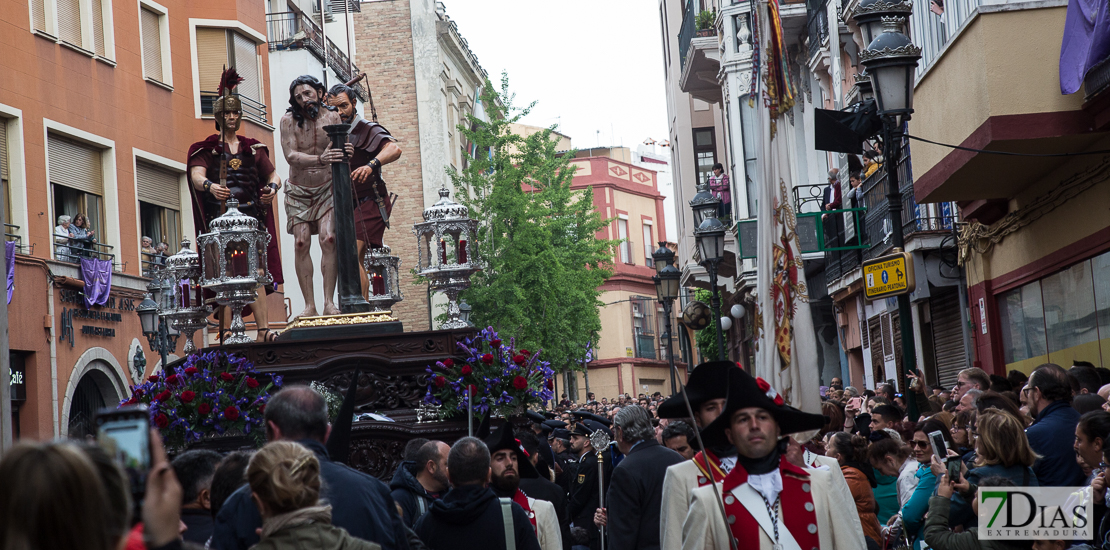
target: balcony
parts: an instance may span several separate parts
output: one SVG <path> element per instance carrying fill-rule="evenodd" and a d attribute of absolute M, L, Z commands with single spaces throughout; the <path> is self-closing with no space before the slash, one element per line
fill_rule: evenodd
<path fill-rule="evenodd" d="M 711 24 L 706 29 L 699 29 L 697 22 L 698 16 L 697 7 L 698 3 L 693 0 L 687 0 L 682 26 L 679 35 L 679 51 L 682 69 L 679 83 L 681 90 L 698 99 L 711 103 L 720 103 L 722 99 L 721 87 L 718 78 L 720 67 L 720 49 L 716 28 Z"/>
<path fill-rule="evenodd" d="M 326 39 L 323 31 L 310 15 L 298 10 L 293 11 L 272 13 L 267 14 L 268 46 L 270 52 L 303 49 L 307 49 L 319 60 L 333 70 L 342 82 L 350 81 L 360 72 L 342 49 L 336 46 L 330 39 Z"/>
<path fill-rule="evenodd" d="M 829 41 L 829 27 L 827 1 L 810 1 L 807 7 L 807 25 L 808 37 L 807 39 L 809 59 L 812 60 L 823 49 L 827 49 Z"/>
<path fill-rule="evenodd" d="M 942 48 L 932 58 L 931 65 L 919 69 L 914 101 L 915 116 L 909 123 L 909 134 L 942 143 L 977 149 L 1039 154 L 1073 152 L 1091 149 L 1102 136 L 1097 114 L 1085 109 L 1083 94 L 1062 95 L 1060 90 L 1059 57 L 1067 7 L 1063 5 L 1025 9 L 1014 3 L 989 5 L 985 2 L 954 36 L 947 36 Z M 915 199 L 922 203 L 960 201 L 964 217 L 990 224 L 1006 213 L 1008 202 L 1053 171 L 1075 160 L 1061 157 L 1022 157 L 988 154 L 914 142 Z M 931 38 L 924 36 L 914 41 L 927 47 Z"/>

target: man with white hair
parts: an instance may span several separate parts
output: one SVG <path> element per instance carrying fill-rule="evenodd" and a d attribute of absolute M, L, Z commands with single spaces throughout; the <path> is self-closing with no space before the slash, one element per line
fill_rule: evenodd
<path fill-rule="evenodd" d="M 978 399 L 982 395 L 982 391 L 974 388 L 966 391 L 959 401 L 956 407 L 956 413 L 974 410 L 976 409 Z"/>
<path fill-rule="evenodd" d="M 654 438 L 654 431 L 648 411 L 641 407 L 633 406 L 622 409 L 614 418 L 613 432 L 618 448 L 625 457 L 613 471 L 609 489 L 606 494 L 606 508 L 597 509 L 594 522 L 604 526 L 608 522 L 610 546 L 611 550 L 632 549 L 660 549 L 660 518 L 663 486 L 668 467 L 684 461 L 683 457 L 676 452 L 661 445 Z"/>

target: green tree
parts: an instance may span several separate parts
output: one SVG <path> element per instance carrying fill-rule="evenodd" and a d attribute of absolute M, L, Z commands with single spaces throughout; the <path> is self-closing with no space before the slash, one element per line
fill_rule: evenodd
<path fill-rule="evenodd" d="M 704 360 L 708 361 L 718 359 L 718 354 L 717 335 L 715 321 L 712 317 L 713 313 L 711 312 L 709 326 L 695 332 L 695 339 L 698 350 Z M 711 303 L 711 292 L 708 290 L 698 289 L 695 293 L 695 300 L 701 301 L 707 305 Z M 724 333 L 726 339 L 725 344 L 727 349 L 728 343 L 728 332 Z"/>
<path fill-rule="evenodd" d="M 521 109 L 514 106 L 507 75 L 503 73 L 499 92 L 488 79 L 480 97 L 490 120 L 484 121 L 471 116 L 457 128 L 479 151 L 463 170 L 447 169 L 460 203 L 467 206 L 472 217 L 480 221 L 475 250 L 484 269 L 471 278 L 471 287 L 461 295 L 473 307 L 472 320 L 476 326 L 492 326 L 506 336 L 515 336 L 518 349 L 543 350 L 543 357 L 557 372 L 580 368 L 587 341 L 596 344 L 601 328 L 599 316 L 599 287 L 612 273 L 611 265 L 614 242 L 597 238 L 597 232 L 607 224 L 594 209 L 592 189 L 572 190 L 574 151 L 559 154 L 552 127 L 526 137 L 513 133 L 510 126 L 528 114 L 535 102 Z"/>

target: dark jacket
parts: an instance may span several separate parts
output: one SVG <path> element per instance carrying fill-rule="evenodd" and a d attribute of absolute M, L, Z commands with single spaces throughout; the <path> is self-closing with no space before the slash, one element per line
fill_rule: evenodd
<path fill-rule="evenodd" d="M 1071 405 L 1064 401 L 1055 401 L 1042 410 L 1035 421 L 1025 430 L 1031 447 L 1040 457 L 1032 467 L 1040 486 L 1081 486 L 1086 479 L 1076 461 L 1073 447 L 1075 431 L 1080 415 Z"/>
<path fill-rule="evenodd" d="M 932 550 L 1016 550 L 1029 548 L 1029 543 L 1025 541 L 991 540 L 980 540 L 976 528 L 971 528 L 967 531 L 960 533 L 954 533 L 949 528 L 949 512 L 950 500 L 939 496 L 932 496 L 929 501 L 929 510 L 924 529 L 924 540 Z"/>
<path fill-rule="evenodd" d="M 593 517 L 599 505 L 598 461 L 596 452 L 590 452 L 583 455 L 578 462 L 575 478 L 571 480 L 571 486 L 567 506 L 567 515 L 574 526 L 584 528 L 589 536 L 591 548 L 598 548 L 600 535 L 599 531 L 593 521 Z M 611 480 L 612 467 L 611 457 L 608 452 L 603 452 L 604 462 L 604 487 L 607 492 Z"/>
<path fill-rule="evenodd" d="M 313 440 L 297 441 L 314 452 L 321 463 L 322 499 L 332 506 L 332 521 L 335 526 L 343 528 L 354 537 L 379 544 L 386 550 L 408 550 L 407 538 L 401 521 L 386 485 L 378 479 L 330 460 L 323 444 Z M 261 518 L 252 500 L 249 485 L 245 485 L 233 493 L 224 504 L 216 519 L 211 548 L 218 550 L 246 550 L 260 541 L 256 531 L 262 524 Z"/>
<path fill-rule="evenodd" d="M 682 455 L 661 445 L 652 438 L 637 443 L 613 471 L 612 480 L 606 494 L 606 506 L 608 514 L 608 541 L 610 550 L 637 549 L 651 550 L 660 548 L 660 518 L 662 490 L 667 468 L 683 461 Z"/>
<path fill-rule="evenodd" d="M 418 521 L 414 530 L 430 550 L 496 550 L 505 548 L 505 533 L 500 501 L 489 488 L 477 486 L 454 487 L 441 499 L 434 502 L 430 510 Z M 540 550 L 539 542 L 527 515 L 519 505 L 512 503 L 512 510 L 514 537 L 516 550 Z"/>
<path fill-rule="evenodd" d="M 1020 465 L 1015 465 L 1008 467 L 998 464 L 981 466 L 968 471 L 967 481 L 974 485 L 978 485 L 982 479 L 995 476 L 1000 476 L 1010 479 L 1017 487 L 1039 487 L 1039 481 L 1031 468 Z M 949 526 L 954 527 L 960 525 L 967 527 L 976 527 L 978 519 L 971 507 L 970 501 L 958 493 L 953 495 L 949 517 Z"/>
<path fill-rule="evenodd" d="M 202 509 L 181 509 L 181 520 L 186 525 L 187 529 L 182 536 L 183 540 L 187 542 L 192 542 L 203 545 L 208 541 L 212 534 L 214 522 L 210 510 Z"/>
<path fill-rule="evenodd" d="M 559 522 L 564 549 L 569 550 L 571 546 L 569 525 L 570 520 L 566 513 L 566 493 L 559 485 L 542 478 L 526 478 L 519 481 L 520 489 L 529 497 L 550 502 L 554 506 Z"/>
<path fill-rule="evenodd" d="M 416 464 L 411 461 L 404 461 L 398 468 L 389 486 L 392 499 L 401 506 L 404 514 L 402 519 L 405 525 L 411 528 L 416 522 L 430 507 L 436 498 L 427 492 L 416 478 L 412 471 Z"/>
<path fill-rule="evenodd" d="M 310 523 L 280 530 L 258 543 L 253 549 L 260 550 L 380 550 L 380 545 L 352 537 L 345 531 L 330 524 Z"/>

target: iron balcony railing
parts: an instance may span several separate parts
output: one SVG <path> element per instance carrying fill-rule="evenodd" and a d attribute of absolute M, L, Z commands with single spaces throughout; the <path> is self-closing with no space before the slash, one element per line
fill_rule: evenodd
<path fill-rule="evenodd" d="M 809 58 L 813 58 L 824 44 L 829 38 L 829 28 L 827 2 L 823 1 L 810 1 L 808 4 L 808 44 Z"/>
<path fill-rule="evenodd" d="M 242 95 L 238 95 L 242 105 L 242 115 L 244 119 L 248 119 L 265 124 L 267 123 L 267 109 L 265 104 L 258 101 Z M 220 94 L 215 91 L 202 91 L 200 93 L 202 115 L 213 116 L 214 103 Z"/>
<path fill-rule="evenodd" d="M 116 261 L 113 246 L 93 241 L 91 238 L 68 238 L 66 242 L 58 242 L 57 236 L 54 243 L 54 256 L 57 261 L 79 264 L 82 258 L 92 258 L 112 261 L 113 271 L 120 271 L 120 266 Z"/>
<path fill-rule="evenodd" d="M 329 39 L 325 39 L 325 34 L 317 23 L 306 13 L 298 11 L 267 13 L 268 47 L 271 52 L 306 48 L 322 62 L 326 63 L 343 82 L 350 81 L 359 71 L 347 54 Z"/>
<path fill-rule="evenodd" d="M 679 34 L 679 54 L 681 61 L 680 70 L 684 70 L 685 64 L 691 41 L 694 37 L 696 33 L 696 4 L 695 0 L 687 0 L 686 6 Z"/>

